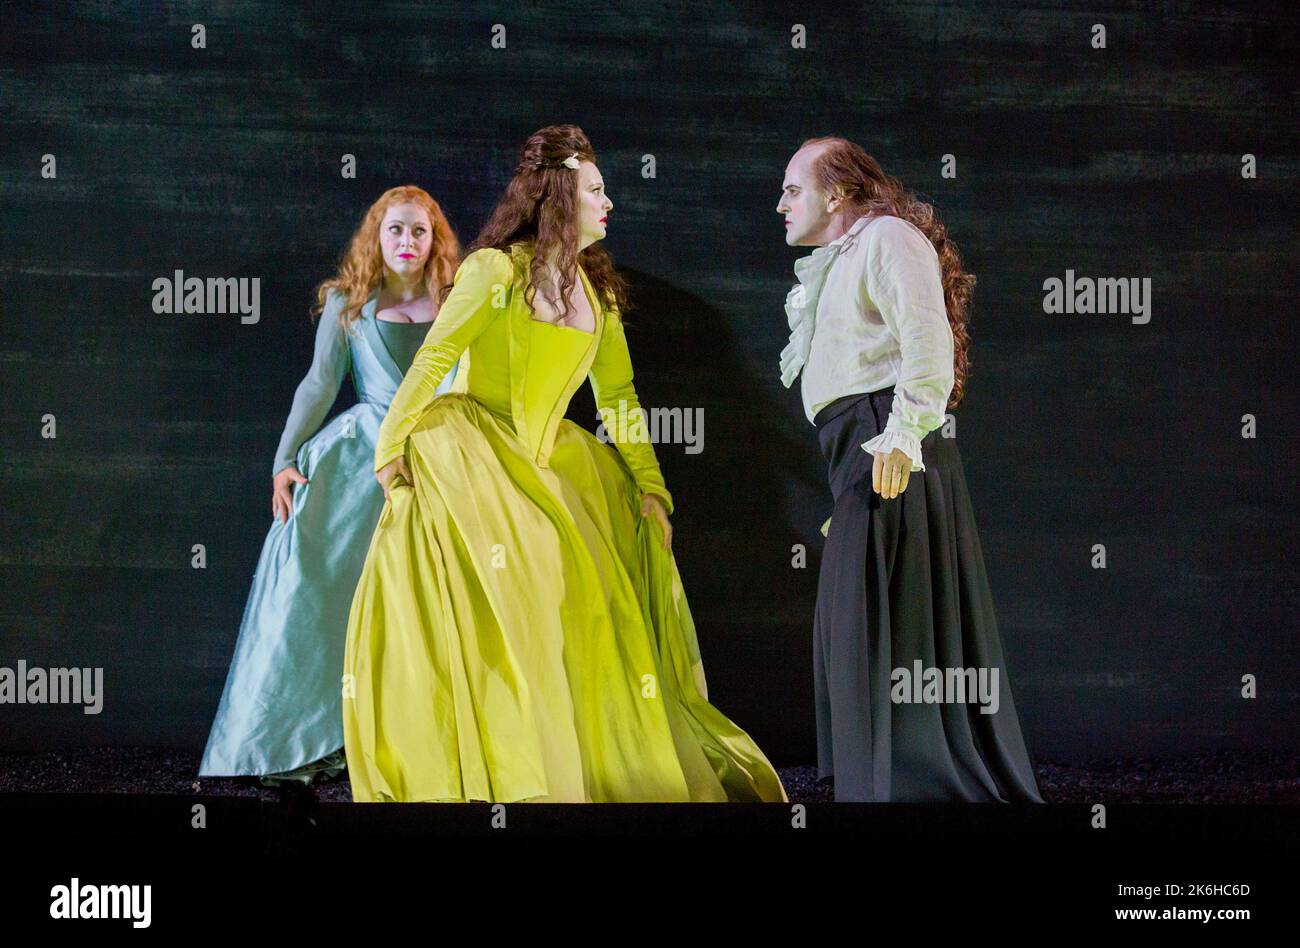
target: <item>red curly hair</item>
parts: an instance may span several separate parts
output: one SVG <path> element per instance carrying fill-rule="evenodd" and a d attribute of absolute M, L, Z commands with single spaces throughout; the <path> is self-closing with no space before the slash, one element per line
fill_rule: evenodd
<path fill-rule="evenodd" d="M 336 288 L 346 295 L 347 301 L 338 317 L 345 330 L 360 317 L 360 311 L 372 293 L 383 281 L 384 266 L 379 237 L 379 229 L 388 210 L 398 204 L 413 203 L 423 208 L 429 216 L 433 232 L 430 253 L 424 267 L 423 280 L 433 300 L 435 319 L 443 296 L 440 291 L 444 285 L 449 285 L 461 261 L 460 242 L 437 202 L 425 190 L 413 185 L 393 187 L 384 192 L 366 211 L 343 256 L 336 275 L 321 282 L 316 291 L 317 301 L 311 310 L 313 318 L 322 312 L 330 290 Z"/>

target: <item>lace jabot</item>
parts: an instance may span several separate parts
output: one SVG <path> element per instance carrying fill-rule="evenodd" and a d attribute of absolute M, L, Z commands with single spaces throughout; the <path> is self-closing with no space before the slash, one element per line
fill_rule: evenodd
<path fill-rule="evenodd" d="M 790 332 L 789 341 L 780 356 L 781 381 L 786 388 L 790 387 L 807 362 L 815 327 L 815 318 L 821 292 L 830 269 L 839 254 L 849 247 L 870 218 L 863 215 L 843 235 L 825 246 L 816 248 L 811 254 L 796 261 L 793 267 L 798 281 L 787 294 L 785 308 Z"/>

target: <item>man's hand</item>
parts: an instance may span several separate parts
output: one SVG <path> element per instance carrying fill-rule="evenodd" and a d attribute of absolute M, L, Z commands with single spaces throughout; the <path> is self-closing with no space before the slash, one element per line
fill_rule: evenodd
<path fill-rule="evenodd" d="M 389 493 L 393 480 L 397 477 L 401 477 L 409 485 L 414 486 L 413 478 L 406 464 L 404 456 L 400 455 L 376 472 L 375 476 L 384 491 L 385 500 L 389 499 Z"/>
<path fill-rule="evenodd" d="M 663 536 L 662 545 L 665 550 L 671 550 L 672 529 L 668 516 L 666 507 L 662 499 L 656 495 L 647 493 L 643 495 L 641 512 L 643 516 L 653 516 L 659 523 L 662 529 Z"/>
<path fill-rule="evenodd" d="M 886 499 L 891 499 L 902 493 L 909 481 L 912 461 L 900 448 L 894 448 L 888 455 L 872 451 L 874 458 L 872 474 L 873 490 Z"/>

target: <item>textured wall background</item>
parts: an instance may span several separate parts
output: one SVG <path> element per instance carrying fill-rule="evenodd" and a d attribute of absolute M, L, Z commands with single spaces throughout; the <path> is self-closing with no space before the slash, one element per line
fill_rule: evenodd
<path fill-rule="evenodd" d="M 614 206 L 607 245 L 634 286 L 630 339 L 644 403 L 705 409 L 704 453 L 662 444 L 658 453 L 678 503 L 675 547 L 697 622 L 714 702 L 751 732 L 778 765 L 812 762 L 811 625 L 821 524 L 830 510 L 822 463 L 795 389 L 782 389 L 776 374 L 794 258 L 775 210 L 786 160 L 804 137 L 835 132 L 860 141 L 891 172 L 935 203 L 978 280 L 973 311 L 973 375 L 956 419 L 1023 726 L 1034 756 L 1053 759 L 1294 743 L 1300 716 L 1296 669 L 1295 462 L 1297 17 L 1290 6 L 1224 13 L 1211 4 L 672 4 L 512 3 L 345 4 L 43 4 L 12 8 L 0 38 L 2 416 L 0 665 L 105 666 L 105 710 L 0 705 L 0 748 L 153 742 L 201 749 L 221 689 L 269 512 L 268 472 L 278 434 L 311 353 L 310 288 L 329 273 L 364 208 L 386 188 L 411 181 L 432 191 L 468 244 L 504 185 L 524 136 L 546 123 L 577 122 L 592 137 Z M 192 276 L 260 277 L 263 318 L 153 315 L 151 282 L 180 268 Z M 1043 313 L 1043 280 L 1075 274 L 1152 279 L 1153 318 Z M 570 416 L 594 428 L 595 413 L 585 389 Z M 1245 673 L 1259 676 L 1258 700 L 1238 697 Z M 808 568 L 790 568 L 793 544 L 810 545 Z M 339 177 L 341 154 L 358 156 L 356 180 Z M 491 24 L 507 25 L 507 49 L 490 47 Z M 207 545 L 207 569 L 190 568 L 192 544 Z M 57 440 L 39 436 L 44 413 L 57 416 Z M 191 48 L 191 24 L 206 25 L 207 49 Z M 791 24 L 806 25 L 807 49 L 791 48 Z M 1093 23 L 1107 25 L 1106 49 L 1091 47 Z M 1244 153 L 1257 155 L 1258 177 L 1242 179 Z M 45 153 L 57 156 L 57 179 L 40 177 Z M 1090 566 L 1095 543 L 1106 544 L 1108 568 Z M 956 156 L 957 178 L 940 177 L 943 154 Z M 641 178 L 642 155 L 656 156 L 657 178 Z M 1242 438 L 1242 415 L 1258 418 L 1258 437 Z"/>

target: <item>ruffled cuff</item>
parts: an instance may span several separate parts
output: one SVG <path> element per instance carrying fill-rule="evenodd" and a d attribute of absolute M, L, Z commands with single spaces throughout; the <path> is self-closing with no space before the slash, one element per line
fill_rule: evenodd
<path fill-rule="evenodd" d="M 876 437 L 861 445 L 862 449 L 871 453 L 889 454 L 895 447 L 901 450 L 910 458 L 912 463 L 911 472 L 924 472 L 920 440 L 915 436 L 906 432 L 895 430 L 886 430 Z"/>

